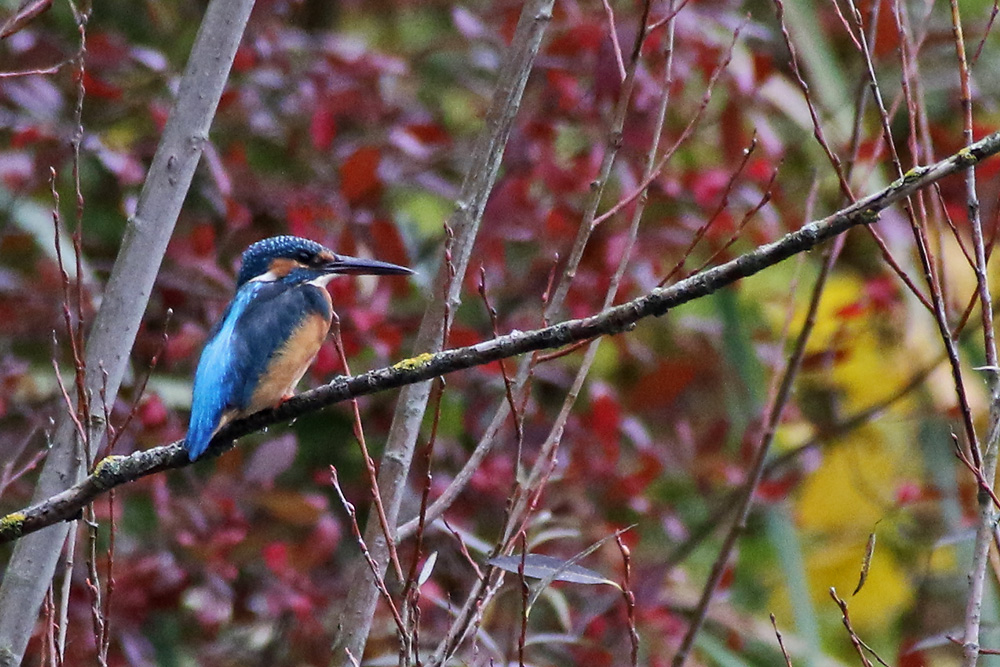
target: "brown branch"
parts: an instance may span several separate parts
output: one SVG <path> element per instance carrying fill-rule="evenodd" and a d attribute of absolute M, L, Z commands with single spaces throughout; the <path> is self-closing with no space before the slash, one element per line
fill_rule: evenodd
<path fill-rule="evenodd" d="M 784 659 L 786 667 L 793 667 L 790 657 L 784 645 L 783 638 L 781 633 L 777 626 L 775 614 L 771 613 L 770 616 L 770 620 L 775 633 L 776 639 Z"/>
<path fill-rule="evenodd" d="M 907 177 L 827 218 L 812 222 L 772 243 L 763 245 L 726 263 L 586 318 L 570 320 L 529 332 L 518 331 L 473 345 L 410 359 L 354 377 L 340 378 L 325 386 L 304 393 L 276 407 L 230 423 L 216 435 L 203 459 L 213 458 L 232 448 L 236 439 L 280 422 L 285 422 L 348 399 L 420 382 L 442 375 L 542 349 L 554 349 L 583 339 L 629 331 L 642 319 L 661 316 L 677 306 L 705 296 L 825 242 L 854 227 L 872 222 L 883 209 L 944 177 L 1000 152 L 1000 131 L 931 166 L 912 170 Z M 108 457 L 99 463 L 92 474 L 73 487 L 0 519 L 0 543 L 12 541 L 19 537 L 76 516 L 82 507 L 106 490 L 164 470 L 191 465 L 180 441 L 123 456 Z"/>
<path fill-rule="evenodd" d="M 630 666 L 638 667 L 638 656 L 640 640 L 636 624 L 636 600 L 632 589 L 631 572 L 631 552 L 622 539 L 621 535 L 615 535 L 616 542 L 622 555 L 624 573 L 621 588 L 626 607 L 631 649 L 630 654 Z"/>
<path fill-rule="evenodd" d="M 369 451 L 364 433 L 361 417 L 360 408 L 356 399 L 350 399 L 354 434 L 360 448 L 366 471 L 374 510 L 389 548 L 389 559 L 393 566 L 396 576 L 402 581 L 403 575 L 390 525 L 385 514 L 384 506 L 378 488 L 376 467 Z M 333 334 L 334 346 L 340 361 L 348 375 L 352 373 L 345 352 L 340 330 L 340 318 L 335 312 L 333 318 Z"/>
<path fill-rule="evenodd" d="M 832 598 L 841 610 L 842 617 L 842 621 L 847 631 L 852 644 L 864 667 L 873 667 L 872 664 L 865 654 L 862 643 L 853 628 L 850 619 L 847 604 L 837 594 L 834 588 L 831 587 L 829 591 Z"/>

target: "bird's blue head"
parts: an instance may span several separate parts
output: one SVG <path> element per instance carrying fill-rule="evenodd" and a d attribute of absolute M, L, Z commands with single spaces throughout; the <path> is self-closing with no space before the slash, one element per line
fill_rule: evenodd
<path fill-rule="evenodd" d="M 272 281 L 286 281 L 296 283 L 309 282 L 326 277 L 344 274 L 389 275 L 411 274 L 413 270 L 382 261 L 339 255 L 322 245 L 311 240 L 294 236 L 276 236 L 259 241 L 249 246 L 243 254 L 237 282 L 238 288 L 253 280 Z"/>

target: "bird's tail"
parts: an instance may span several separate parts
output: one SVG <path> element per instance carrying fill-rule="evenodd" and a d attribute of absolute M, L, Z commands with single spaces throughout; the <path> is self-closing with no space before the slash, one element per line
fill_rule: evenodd
<path fill-rule="evenodd" d="M 218 427 L 218 420 L 209 415 L 201 414 L 197 411 L 192 411 L 187 434 L 185 438 L 184 445 L 188 453 L 189 460 L 194 461 L 204 453 Z"/>

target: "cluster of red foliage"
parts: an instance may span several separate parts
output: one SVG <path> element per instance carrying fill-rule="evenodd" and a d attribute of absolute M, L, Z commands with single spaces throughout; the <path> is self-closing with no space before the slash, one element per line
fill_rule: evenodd
<path fill-rule="evenodd" d="M 409 355 L 450 212 L 520 7 L 516 4 L 373 3 L 269 0 L 256 7 L 133 352 L 136 379 L 159 357 L 143 397 L 132 383 L 110 413 L 116 425 L 138 406 L 112 452 L 120 454 L 183 438 L 191 377 L 200 347 L 230 297 L 236 260 L 247 243 L 280 232 L 309 237 L 340 251 L 417 267 L 415 281 L 341 280 L 330 285 L 352 371 L 383 366 Z M 637 34 L 640 6 L 616 6 L 613 24 L 601 3 L 558 2 L 489 202 L 449 344 L 462 346 L 493 335 L 487 309 L 476 295 L 483 275 L 502 330 L 538 328 L 553 277 L 562 271 L 609 146 L 621 146 L 600 211 L 625 203 L 594 229 L 560 316 L 581 317 L 598 312 L 629 239 L 628 224 L 655 137 L 674 157 L 649 183 L 645 216 L 616 300 L 635 296 L 796 228 L 802 224 L 815 170 L 793 78 L 776 60 L 785 50 L 771 13 L 745 19 L 742 2 L 689 3 L 669 24 L 667 8 L 655 5 L 620 138 L 609 133 L 623 88 L 622 65 Z M 329 465 L 336 465 L 347 497 L 363 508 L 370 497 L 348 412 L 337 407 L 246 441 L 216 462 L 146 479 L 114 494 L 114 558 L 99 557 L 98 572 L 114 571 L 107 619 L 113 637 L 109 664 L 323 664 L 328 660 L 332 617 L 352 582 L 342 575 L 358 551 L 329 482 Z M 687 610 L 710 555 L 689 570 L 678 566 L 711 517 L 745 478 L 771 377 L 783 362 L 780 318 L 789 272 L 742 300 L 726 295 L 604 343 L 580 402 L 565 425 L 563 445 L 527 532 L 534 549 L 567 557 L 630 523 L 639 526 L 622 537 L 634 553 L 632 583 L 645 664 L 664 665 L 687 628 Z M 72 192 L 74 105 L 79 85 L 85 92 L 80 166 L 85 319 L 92 315 L 166 116 L 203 3 L 96 4 L 86 32 L 86 65 L 82 80 L 73 61 L 80 39 L 67 8 L 56 5 L 5 40 L 8 68 L 51 71 L 2 79 L 0 90 L 0 198 L 12 219 L 0 234 L 0 321 L 4 321 L 0 388 L 0 504 L 11 511 L 29 501 L 38 452 L 51 415 L 66 409 L 49 361 L 66 364 L 65 349 L 48 344 L 53 330 L 63 340 L 62 288 L 48 229 L 51 166 L 60 191 Z M 422 634 L 432 646 L 475 576 L 455 538 L 491 545 L 516 479 L 517 432 L 511 424 L 446 516 L 455 530 L 428 533 L 422 553 L 439 552 L 433 576 L 421 589 Z M 532 664 L 622 665 L 630 651 L 629 618 L 619 590 L 556 584 L 550 606 L 532 614 L 528 650 Z M 495 364 L 447 379 L 432 466 L 432 500 L 453 480 L 505 392 L 499 367 Z M 719 618 L 720 647 L 773 657 L 738 620 L 769 603 L 767 545 L 722 580 L 739 618 Z M 580 362 L 577 354 L 539 363 L 522 417 L 524 457 L 536 456 Z M 884 270 L 872 267 L 873 250 L 860 241 L 845 257 L 865 294 L 835 313 L 838 328 L 858 317 L 896 324 L 903 296 Z M 86 570 L 74 573 L 66 664 L 89 664 L 95 650 Z M 816 379 L 786 418 L 822 433 L 835 417 L 838 389 Z M 518 643 L 520 608 L 500 603 L 481 629 L 490 655 L 510 660 Z M 392 415 L 392 395 L 361 400 L 369 442 L 383 441 Z M 796 466 L 765 479 L 757 497 L 776 506 L 788 501 L 805 473 Z M 346 371 L 328 340 L 307 379 L 312 386 Z M 382 609 L 368 649 L 370 656 L 394 655 L 393 624 Z M 610 542 L 586 562 L 616 581 L 622 574 L 621 554 Z M 806 356 L 804 371 L 818 376 L 839 360 L 833 343 Z M 818 12 L 834 46 L 846 49 L 835 9 Z M 38 664 L 51 613 L 40 620 L 27 664 Z M 877 30 L 876 54 L 895 50 L 888 28 Z M 671 97 L 663 132 L 658 134 L 657 111 L 665 89 Z M 911 479 L 899 507 L 927 497 Z M 64 194 L 62 219 L 73 230 L 75 199 Z M 880 153 L 874 138 L 859 147 L 860 162 Z M 961 207 L 961 191 L 944 188 L 946 204 Z M 108 502 L 95 507 L 105 526 L 112 520 Z M 559 640 L 531 645 L 533 635 Z"/>

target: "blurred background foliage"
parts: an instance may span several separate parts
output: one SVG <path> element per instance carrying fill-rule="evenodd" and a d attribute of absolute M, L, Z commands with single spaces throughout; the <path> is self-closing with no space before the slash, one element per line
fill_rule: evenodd
<path fill-rule="evenodd" d="M 310 237 L 339 250 L 416 267 L 413 281 L 344 280 L 331 285 L 353 371 L 383 366 L 407 357 L 439 260 L 444 231 L 521 4 L 513 2 L 258 0 L 133 353 L 133 379 L 111 416 L 120 427 L 134 400 L 139 407 L 113 448 L 119 454 L 183 438 L 193 370 L 200 346 L 230 297 L 238 255 L 251 241 L 282 232 Z M 904 666 L 957 664 L 959 652 L 946 638 L 961 626 L 976 504 L 974 479 L 953 457 L 950 431 L 958 429 L 955 394 L 932 319 L 887 267 L 869 235 L 853 230 L 819 307 L 818 321 L 747 530 L 711 609 L 692 661 L 704 665 L 782 664 L 768 614 L 773 611 L 796 665 L 858 664 L 828 590 L 847 597 L 855 630 L 889 663 Z M 822 257 L 812 252 L 605 342 L 565 432 L 557 466 L 528 530 L 533 551 L 567 557 L 628 524 L 641 664 L 667 665 L 684 632 L 749 467 L 766 405 L 803 318 Z M 336 407 L 247 439 L 222 459 L 142 480 L 116 491 L 111 665 L 325 665 L 339 603 L 351 583 L 341 575 L 358 550 L 328 480 L 335 464 L 348 497 L 366 511 L 369 497 L 347 409 Z M 672 94 L 662 144 L 671 145 L 695 116 L 698 126 L 654 181 L 620 299 L 646 293 L 683 261 L 682 275 L 779 237 L 844 205 L 791 70 L 773 3 L 687 2 L 676 18 L 671 80 L 664 84 L 669 34 L 662 24 L 649 34 L 603 211 L 638 186 L 663 86 Z M 548 276 L 562 267 L 607 144 L 611 110 L 622 89 L 607 14 L 599 1 L 558 1 L 486 214 L 450 345 L 466 345 L 492 336 L 488 315 L 476 292 L 481 266 L 503 330 L 538 328 Z M 55 168 L 65 237 L 76 225 L 71 152 L 76 68 L 65 64 L 55 73 L 0 78 L 0 462 L 5 464 L 0 508 L 8 512 L 26 504 L 53 415 L 65 408 L 52 369 L 52 358 L 71 376 L 53 241 L 49 168 Z M 97 2 L 87 29 L 81 162 L 84 313 L 94 314 L 205 5 L 203 1 Z M 896 11 L 907 13 L 920 85 L 922 134 L 938 159 L 961 147 L 958 78 L 947 3 L 882 3 L 872 49 L 886 103 L 899 101 L 901 71 Z M 628 662 L 628 620 L 620 591 L 557 583 L 531 616 L 526 654 L 531 665 L 610 665 Z M 845 160 L 865 71 L 834 4 L 785 0 L 786 19 L 831 145 Z M 441 492 L 464 462 L 505 390 L 496 364 L 449 377 L 433 464 L 432 497 Z M 514 479 L 515 436 L 512 424 L 446 517 L 478 561 L 495 538 Z M 46 12 L 0 43 L 3 71 L 42 69 L 74 57 L 80 39 L 67 4 L 58 0 Z M 952 322 L 958 324 L 976 284 L 941 211 L 969 238 L 960 179 L 942 182 L 930 233 Z M 474 576 L 451 533 L 434 530 L 426 538 L 439 560 L 423 591 L 422 637 L 431 647 Z M 598 311 L 627 235 L 627 215 L 617 215 L 596 228 L 564 310 L 567 318 Z M 526 457 L 538 450 L 580 361 L 577 354 L 539 365 L 524 416 Z M 511 581 L 485 618 L 470 665 L 516 660 L 520 592 Z M 871 104 L 862 115 L 852 184 L 859 195 L 871 192 L 894 178 Z M 977 137 L 996 126 L 1000 48 L 994 30 L 973 67 Z M 74 580 L 68 664 L 92 664 L 94 650 L 84 569 Z M 906 218 L 895 208 L 877 225 L 898 263 L 922 286 Z M 973 367 L 983 364 L 981 336 L 970 323 L 960 341 L 975 418 L 984 425 L 988 399 Z M 360 399 L 368 442 L 378 449 L 393 413 L 393 394 Z M 394 626 L 381 608 L 366 655 L 372 664 L 395 664 Z M 970 53 L 986 35 L 993 4 L 974 0 L 960 3 Z M 998 160 L 978 170 L 984 221 L 995 231 Z M 616 34 L 627 57 L 636 29 L 638 4 L 614 1 Z M 622 575 L 622 556 L 610 542 L 582 563 L 617 581 Z M 311 387 L 344 372 L 329 341 L 305 381 Z M 983 645 L 1000 648 L 995 578 L 990 579 Z M 905 106 L 892 120 L 904 167 L 912 166 Z M 737 27 L 741 35 L 704 111 L 700 107 L 712 71 L 724 60 Z M 870 535 L 878 536 L 865 584 L 854 597 Z M 41 621 L 26 664 L 40 665 Z M 685 259 L 687 244 L 709 219 L 706 236 Z M 422 478 L 415 473 L 408 517 L 415 513 Z M 143 396 L 134 390 L 162 349 Z M 858 3 L 866 22 L 875 16 L 871 1 Z M 653 5 L 653 21 L 669 12 L 662 1 Z M 107 529 L 108 499 L 96 504 Z"/>

